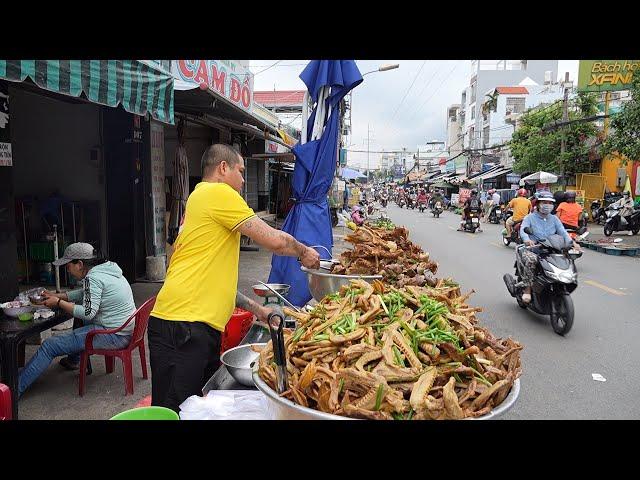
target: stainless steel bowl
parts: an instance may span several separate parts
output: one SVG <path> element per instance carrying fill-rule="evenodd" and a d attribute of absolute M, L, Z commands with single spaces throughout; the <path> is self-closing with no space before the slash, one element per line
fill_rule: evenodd
<path fill-rule="evenodd" d="M 246 344 L 235 347 L 224 352 L 220 359 L 234 379 L 242 385 L 251 387 L 255 385 L 252 378 L 252 364 L 257 361 L 259 354 L 252 349 L 252 346 L 265 346 L 265 343 L 256 343 L 254 344 Z"/>
<path fill-rule="evenodd" d="M 285 420 L 289 419 L 294 420 L 353 420 L 352 418 L 335 415 L 304 407 L 280 396 L 261 379 L 258 373 L 258 364 L 254 365 L 252 374 L 255 385 L 267 398 L 267 403 L 268 413 L 271 419 Z M 516 379 L 509 393 L 502 403 L 487 414 L 476 418 L 471 418 L 468 420 L 483 420 L 494 419 L 502 415 L 514 405 L 520 393 L 520 380 Z"/>
<path fill-rule="evenodd" d="M 370 283 L 374 280 L 384 278 L 380 275 L 339 275 L 330 273 L 326 270 L 310 269 L 301 266 L 301 270 L 307 274 L 309 287 L 311 293 L 314 299 L 318 301 L 322 300 L 326 295 L 338 292 L 343 285 L 349 285 L 351 279 L 362 279 Z M 332 262 L 321 261 L 321 267 L 331 267 Z"/>
<path fill-rule="evenodd" d="M 254 293 L 259 296 L 262 297 L 274 296 L 273 292 L 266 287 L 259 284 L 257 284 L 252 286 Z M 266 284 L 270 287 L 283 296 L 287 295 L 290 289 L 290 285 L 286 284 Z"/>

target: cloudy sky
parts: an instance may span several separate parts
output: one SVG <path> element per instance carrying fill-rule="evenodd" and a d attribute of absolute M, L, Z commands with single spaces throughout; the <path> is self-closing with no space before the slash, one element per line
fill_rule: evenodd
<path fill-rule="evenodd" d="M 382 64 L 400 64 L 398 69 L 366 75 L 363 83 L 353 90 L 352 127 L 348 158 L 348 165 L 367 168 L 367 127 L 369 132 L 370 152 L 406 149 L 414 152 L 417 146 L 433 140 L 446 141 L 446 110 L 449 105 L 460 102 L 461 92 L 469 83 L 471 75 L 471 62 L 466 60 L 355 60 L 362 74 L 377 69 Z M 254 75 L 254 90 L 302 90 L 306 88 L 298 77 L 308 60 L 255 60 L 250 63 Z M 564 78 L 564 72 L 570 72 L 571 80 L 577 81 L 578 60 L 559 60 L 559 76 Z M 378 167 L 379 153 L 369 153 L 370 168 Z M 300 118 L 290 117 L 293 125 L 300 126 Z M 360 153 L 353 150 L 365 150 Z"/>

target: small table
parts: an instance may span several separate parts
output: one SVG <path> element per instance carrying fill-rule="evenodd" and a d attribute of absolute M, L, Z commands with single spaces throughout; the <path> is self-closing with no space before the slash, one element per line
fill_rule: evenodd
<path fill-rule="evenodd" d="M 10 388 L 12 396 L 12 418 L 18 420 L 18 349 L 21 343 L 31 336 L 39 333 L 69 320 L 72 316 L 60 310 L 52 317 L 45 319 L 31 320 L 26 322 L 22 322 L 15 318 L 6 316 L 0 311 L 0 376 L 2 383 L 4 383 Z"/>

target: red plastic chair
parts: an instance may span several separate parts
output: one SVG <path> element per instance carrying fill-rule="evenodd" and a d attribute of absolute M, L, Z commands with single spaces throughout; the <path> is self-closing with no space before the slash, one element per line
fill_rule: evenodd
<path fill-rule="evenodd" d="M 4 384 L 0 383 L 0 421 L 12 419 L 12 399 L 11 392 L 8 386 Z"/>
<path fill-rule="evenodd" d="M 139 349 L 142 370 L 144 379 L 148 379 L 146 360 L 146 354 L 144 342 L 144 338 L 147 327 L 150 314 L 156 301 L 156 297 L 152 297 L 133 313 L 129 319 L 120 327 L 116 329 L 100 330 L 93 330 L 88 333 L 85 340 L 85 351 L 81 354 L 79 389 L 79 395 L 83 396 L 85 392 L 85 384 L 87 365 L 89 356 L 95 354 L 105 356 L 106 374 L 112 373 L 114 369 L 114 357 L 120 358 L 123 363 L 123 369 L 125 381 L 125 395 L 134 394 L 133 381 L 133 374 L 131 353 L 135 348 Z M 122 350 L 96 349 L 93 348 L 93 339 L 96 335 L 111 334 L 118 332 L 124 329 L 135 317 L 135 325 L 131 340 L 128 346 Z"/>

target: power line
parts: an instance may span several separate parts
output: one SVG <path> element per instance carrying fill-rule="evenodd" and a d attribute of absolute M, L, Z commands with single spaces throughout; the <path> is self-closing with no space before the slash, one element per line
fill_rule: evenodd
<path fill-rule="evenodd" d="M 284 60 L 278 60 L 273 64 L 269 66 L 263 70 L 260 71 L 256 73 L 254 73 L 254 76 L 256 76 L 274 67 L 278 64 L 282 62 Z"/>
<path fill-rule="evenodd" d="M 394 112 L 390 118 L 387 122 L 387 124 L 392 121 L 410 91 L 415 83 L 425 64 L 426 64 L 426 60 L 425 60 L 416 74 L 411 84 L 405 93 L 402 99 L 396 108 Z"/>

